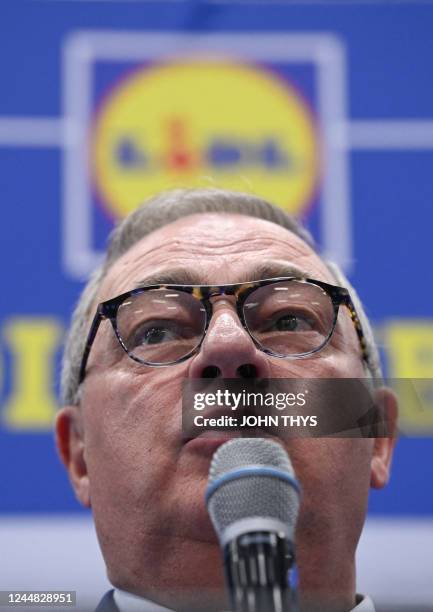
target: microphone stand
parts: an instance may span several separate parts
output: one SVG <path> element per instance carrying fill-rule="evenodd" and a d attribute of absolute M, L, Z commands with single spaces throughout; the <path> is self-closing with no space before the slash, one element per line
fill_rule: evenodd
<path fill-rule="evenodd" d="M 291 575 L 295 573 L 295 556 L 293 546 L 284 535 L 276 532 L 260 531 L 240 535 L 227 543 L 224 549 L 226 576 L 230 594 L 231 604 L 235 612 L 296 612 L 298 608 L 296 598 L 296 585 L 291 584 Z"/>

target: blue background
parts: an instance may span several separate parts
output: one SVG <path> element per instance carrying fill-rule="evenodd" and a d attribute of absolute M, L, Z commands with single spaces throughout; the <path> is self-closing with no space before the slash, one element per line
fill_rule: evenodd
<path fill-rule="evenodd" d="M 433 120 L 433 6 L 414 4 L 332 4 L 291 5 L 283 3 L 213 2 L 3 2 L 0 29 L 0 120 L 6 117 L 61 118 L 61 51 L 66 35 L 81 29 L 150 30 L 157 32 L 255 32 L 260 33 L 327 32 L 338 36 L 345 46 L 347 66 L 348 120 Z M 430 148 L 422 150 L 350 150 L 352 234 L 355 263 L 351 277 L 360 294 L 375 325 L 379 327 L 394 319 L 427 320 L 433 325 L 432 229 L 433 225 L 433 136 Z M 0 330 L 14 317 L 55 317 L 66 329 L 73 306 L 84 284 L 66 274 L 62 266 L 61 201 L 61 147 L 11 146 L 0 141 L 0 184 L 2 220 L 0 227 L 0 260 L 2 264 L 2 296 L 0 300 Z M 0 463 L 3 472 L 0 503 L 0 513 L 82 511 L 75 501 L 55 451 L 51 432 L 13 431 L 0 422 Z M 389 515 L 433 515 L 433 442 L 432 438 L 401 438 L 396 453 L 391 484 L 385 490 L 371 494 L 370 513 Z M 4 406 L 12 390 L 13 362 L 4 334 L 0 339 L 1 362 L 0 399 Z M 96 241 L 101 245 L 112 223 L 99 212 Z M 307 222 L 316 230 L 315 207 Z M 60 346 L 56 356 L 55 372 L 59 372 Z M 58 375 L 53 378 L 54 393 L 58 393 Z"/>

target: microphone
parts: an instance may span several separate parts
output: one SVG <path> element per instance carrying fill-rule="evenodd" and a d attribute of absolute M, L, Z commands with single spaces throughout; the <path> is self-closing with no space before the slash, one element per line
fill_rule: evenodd
<path fill-rule="evenodd" d="M 219 447 L 212 459 L 206 496 L 208 511 L 222 548 L 226 577 L 232 608 L 238 612 L 294 612 L 297 608 L 295 580 L 296 576 L 294 534 L 300 501 L 300 487 L 296 479 L 293 467 L 285 450 L 275 442 L 259 438 L 232 439 Z"/>

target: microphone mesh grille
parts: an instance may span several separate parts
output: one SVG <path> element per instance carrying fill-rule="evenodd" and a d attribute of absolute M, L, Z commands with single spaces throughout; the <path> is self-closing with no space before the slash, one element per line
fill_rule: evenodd
<path fill-rule="evenodd" d="M 235 439 L 224 444 L 215 452 L 211 463 L 209 475 L 209 485 L 221 475 L 229 471 L 240 468 L 245 466 L 256 465 L 279 468 L 288 473 L 294 478 L 294 470 L 287 454 L 279 444 L 262 438 L 243 438 Z"/>
<path fill-rule="evenodd" d="M 249 518 L 258 517 L 275 518 L 289 526 L 289 529 L 294 529 L 299 509 L 299 493 L 290 483 L 277 477 L 262 476 L 258 471 L 257 475 L 246 475 L 228 482 L 224 482 L 217 488 L 208 501 L 208 509 L 215 529 L 220 539 L 228 527 L 239 520 Z M 215 454 L 211 464 L 209 476 L 209 486 L 228 472 L 244 467 L 270 467 L 277 469 L 294 478 L 294 469 L 287 454 L 279 444 L 268 440 L 258 438 L 246 439 L 231 440 L 220 447 Z"/>

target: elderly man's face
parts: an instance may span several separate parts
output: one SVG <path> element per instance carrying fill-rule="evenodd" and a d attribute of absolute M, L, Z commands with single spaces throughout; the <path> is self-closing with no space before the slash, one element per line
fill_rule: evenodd
<path fill-rule="evenodd" d="M 173 592 L 217 588 L 222 584 L 220 553 L 203 501 L 209 466 L 215 443 L 184 442 L 181 429 L 181 390 L 184 379 L 201 377 L 205 368 L 216 365 L 224 378 L 236 377 L 239 366 L 253 363 L 259 377 L 365 377 L 356 331 L 345 308 L 341 308 L 336 329 L 328 346 L 309 358 L 291 361 L 269 357 L 257 349 L 239 321 L 233 299 L 224 295 L 214 299 L 212 321 L 200 351 L 184 363 L 161 368 L 146 367 L 131 360 L 120 347 L 108 321 L 102 323 L 90 354 L 80 407 L 65 408 L 58 420 L 58 442 L 79 499 L 93 509 L 96 527 L 112 583 L 127 590 L 160 598 L 161 602 L 173 605 Z M 161 228 L 140 241 L 113 265 L 103 283 L 97 301 L 103 301 L 127 291 L 150 277 L 169 275 L 180 284 L 190 281 L 202 284 L 227 284 L 274 276 L 285 276 L 293 265 L 311 278 L 336 283 L 319 257 L 296 235 L 270 222 L 231 214 L 203 214 L 187 217 Z M 303 439 L 289 439 L 285 444 L 304 491 L 297 534 L 301 587 L 312 592 L 350 592 L 354 584 L 353 557 L 364 519 L 369 485 L 382 486 L 386 481 L 392 443 L 365 439 Z"/>

